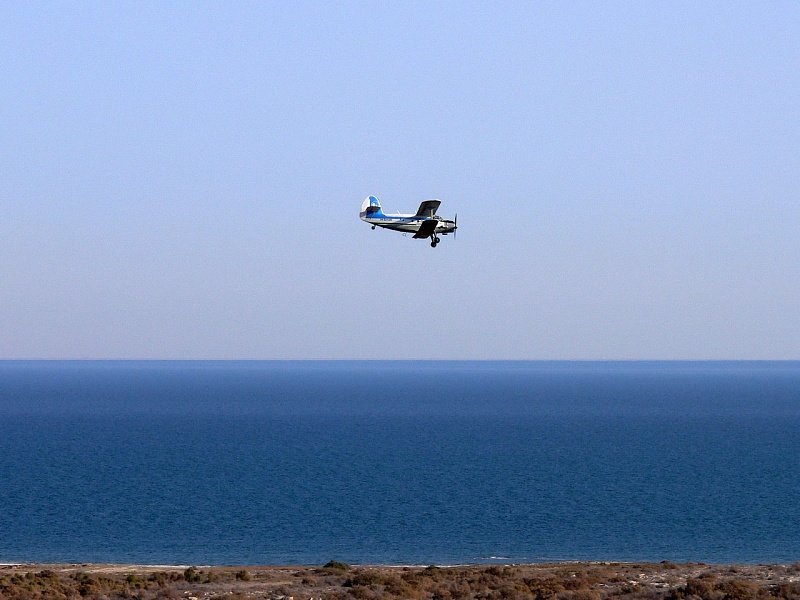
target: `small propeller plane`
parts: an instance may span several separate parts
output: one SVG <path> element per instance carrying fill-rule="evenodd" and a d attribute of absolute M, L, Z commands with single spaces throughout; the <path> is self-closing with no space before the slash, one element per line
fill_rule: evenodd
<path fill-rule="evenodd" d="M 413 238 L 431 238 L 431 247 L 436 247 L 440 240 L 439 234 L 444 235 L 455 232 L 457 228 L 457 214 L 454 220 L 446 220 L 435 214 L 442 202 L 438 200 L 428 200 L 421 203 L 416 214 L 385 214 L 377 198 L 370 195 L 363 203 L 359 214 L 360 218 L 371 225 L 374 231 L 376 226 L 406 233 L 413 232 Z"/>

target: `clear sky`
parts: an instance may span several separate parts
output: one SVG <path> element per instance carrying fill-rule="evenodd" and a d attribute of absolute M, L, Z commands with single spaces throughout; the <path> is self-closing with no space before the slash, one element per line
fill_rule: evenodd
<path fill-rule="evenodd" d="M 0 2 L 0 358 L 301 359 L 800 359 L 800 2 L 363 2 L 184 2 Z M 458 237 L 446 236 L 438 247 L 386 230 L 373 231 L 357 217 L 360 204 L 371 193 L 390 211 L 414 212 L 423 199 L 440 198 L 443 217 L 458 215 Z"/>

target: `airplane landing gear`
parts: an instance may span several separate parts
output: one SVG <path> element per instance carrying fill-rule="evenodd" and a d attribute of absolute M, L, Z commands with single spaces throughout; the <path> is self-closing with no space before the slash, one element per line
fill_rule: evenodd
<path fill-rule="evenodd" d="M 371 229 L 374 230 L 375 230 L 376 226 L 377 225 L 372 225 Z"/>
<path fill-rule="evenodd" d="M 439 242 L 440 241 L 438 237 L 438 236 L 435 236 L 435 235 L 431 237 L 431 247 L 435 248 Z"/>

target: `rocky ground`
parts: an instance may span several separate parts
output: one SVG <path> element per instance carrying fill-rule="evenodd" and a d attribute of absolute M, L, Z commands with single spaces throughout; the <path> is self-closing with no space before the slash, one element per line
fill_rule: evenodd
<path fill-rule="evenodd" d="M 665 600 L 693 600 L 800 599 L 800 563 L 789 565 L 728 566 L 697 563 L 612 563 L 578 562 L 523 565 L 481 565 L 446 567 L 389 567 L 351 566 L 333 561 L 322 567 L 183 567 L 116 565 L 48 565 L 28 564 L 0 566 L 0 599 L 82 598 L 115 600 L 119 598 L 204 600 L 209 599 L 330 600 L 393 600 L 398 599 L 429 600 L 603 600 L 607 598 Z"/>

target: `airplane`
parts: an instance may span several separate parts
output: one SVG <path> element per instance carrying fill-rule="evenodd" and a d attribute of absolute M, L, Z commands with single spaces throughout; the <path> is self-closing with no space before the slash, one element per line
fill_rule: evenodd
<path fill-rule="evenodd" d="M 421 203 L 416 214 L 385 214 L 376 196 L 369 196 L 362 204 L 359 215 L 362 220 L 371 224 L 373 230 L 378 226 L 384 228 L 400 231 L 404 233 L 413 232 L 413 238 L 431 238 L 431 247 L 436 247 L 440 240 L 439 234 L 444 235 L 455 232 L 457 228 L 457 214 L 454 220 L 446 220 L 435 214 L 442 202 L 438 200 L 428 200 Z"/>

